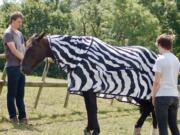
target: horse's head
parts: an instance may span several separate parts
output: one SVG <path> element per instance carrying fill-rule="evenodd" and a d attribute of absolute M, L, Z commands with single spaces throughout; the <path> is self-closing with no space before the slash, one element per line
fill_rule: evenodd
<path fill-rule="evenodd" d="M 46 38 L 44 33 L 43 33 L 39 35 L 35 34 L 31 37 L 29 39 L 26 43 L 26 50 L 23 61 L 22 60 L 21 70 L 26 74 L 30 74 L 35 66 L 39 63 L 46 57 L 51 57 L 51 51 L 49 46 L 48 39 Z"/>

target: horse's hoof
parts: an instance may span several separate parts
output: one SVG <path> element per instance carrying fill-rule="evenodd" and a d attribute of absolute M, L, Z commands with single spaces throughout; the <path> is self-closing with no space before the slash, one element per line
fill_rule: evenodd
<path fill-rule="evenodd" d="M 91 132 L 86 129 L 84 129 L 84 135 L 91 135 Z"/>
<path fill-rule="evenodd" d="M 134 130 L 133 135 L 141 135 L 140 130 L 141 132 L 141 128 L 134 128 Z"/>

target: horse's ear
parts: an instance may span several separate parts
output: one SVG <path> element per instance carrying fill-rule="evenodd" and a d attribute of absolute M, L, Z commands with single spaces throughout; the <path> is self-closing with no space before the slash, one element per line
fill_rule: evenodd
<path fill-rule="evenodd" d="M 37 35 L 39 34 L 35 33 L 29 38 L 35 38 L 39 36 Z"/>
<path fill-rule="evenodd" d="M 39 40 L 43 38 L 46 34 L 45 32 L 41 32 L 37 38 L 35 39 Z"/>

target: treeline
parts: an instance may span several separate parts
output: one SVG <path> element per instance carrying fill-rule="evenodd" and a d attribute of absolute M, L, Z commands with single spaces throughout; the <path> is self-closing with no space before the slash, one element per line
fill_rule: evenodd
<path fill-rule="evenodd" d="M 127 45 L 141 45 L 154 50 L 156 49 L 154 45 L 156 37 L 161 33 L 170 33 L 176 35 L 174 42 L 174 48 L 173 50 L 180 59 L 180 11 L 180 2 L 173 0 L 59 0 L 25 0 L 18 4 L 7 2 L 0 6 L 0 52 L 3 53 L 2 36 L 4 31 L 8 24 L 9 15 L 11 12 L 19 10 L 23 13 L 25 17 L 23 26 L 21 30 L 25 36 L 27 38 L 34 33 L 46 32 L 50 34 L 59 34 L 82 35 L 88 35 L 95 36 L 110 44 L 122 46 Z M 64 72 L 58 70 L 54 64 L 50 69 L 49 76 L 60 77 L 64 76 Z M 35 71 L 34 73 L 40 75 L 42 72 L 42 63 Z M 4 65 L 4 61 L 0 63 L 0 68 L 2 69 Z"/>

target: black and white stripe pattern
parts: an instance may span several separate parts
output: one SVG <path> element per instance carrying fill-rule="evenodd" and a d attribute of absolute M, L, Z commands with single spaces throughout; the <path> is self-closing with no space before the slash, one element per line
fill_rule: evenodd
<path fill-rule="evenodd" d="M 48 37 L 51 49 L 53 53 L 55 58 L 55 62 L 68 73 L 68 90 L 72 93 L 79 94 L 83 91 L 93 90 L 95 92 L 100 93 L 96 96 L 107 98 L 115 98 L 122 101 L 129 102 L 133 102 L 130 97 L 133 97 L 141 99 L 149 100 L 153 81 L 153 74 L 152 68 L 155 62 L 157 56 L 152 52 L 144 47 L 138 46 L 134 46 L 122 47 L 112 46 L 105 43 L 97 38 L 88 36 L 75 36 L 63 35 L 65 36 L 58 35 L 54 35 Z M 129 98 L 123 98 L 124 96 Z"/>

